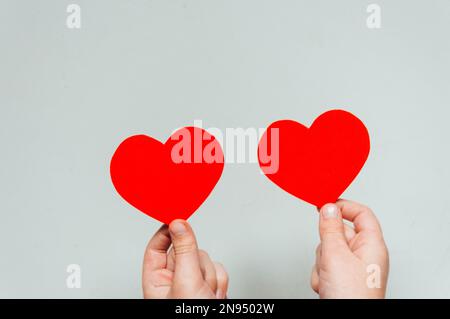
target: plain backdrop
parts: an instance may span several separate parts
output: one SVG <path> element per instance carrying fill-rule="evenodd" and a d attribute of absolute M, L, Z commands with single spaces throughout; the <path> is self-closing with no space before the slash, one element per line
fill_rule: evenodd
<path fill-rule="evenodd" d="M 143 252 L 149 238 L 161 224 L 134 209 L 117 195 L 109 178 L 109 161 L 116 147 L 125 137 L 142 132 L 164 141 L 174 129 L 202 120 L 205 128 L 264 128 L 274 120 L 290 118 L 308 125 L 319 115 L 330 108 L 343 108 L 356 114 L 368 126 L 372 145 L 371 154 L 360 175 L 342 196 L 370 205 L 381 221 L 391 258 L 388 296 L 394 298 L 450 297 L 450 152 L 448 139 L 450 135 L 450 1 L 376 1 L 381 7 L 382 29 L 369 29 L 366 25 L 368 1 L 234 0 L 97 0 L 49 1 L 0 0 L 0 297 L 49 298 L 141 298 L 140 276 Z M 191 220 L 201 247 L 226 266 L 231 277 L 229 297 L 316 298 L 308 284 L 318 238 L 318 218 L 315 208 L 287 194 L 261 175 L 256 164 L 227 164 L 218 185 Z M 72 2 L 81 5 L 81 29 L 66 28 L 66 6 Z M 66 266 L 79 263 L 82 273 L 82 288 L 68 290 Z"/>

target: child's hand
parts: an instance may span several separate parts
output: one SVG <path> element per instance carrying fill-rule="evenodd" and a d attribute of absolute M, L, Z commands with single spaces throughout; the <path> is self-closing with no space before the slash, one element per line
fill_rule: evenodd
<path fill-rule="evenodd" d="M 143 286 L 144 298 L 188 298 L 225 299 L 228 285 L 228 276 L 222 265 L 211 261 L 207 253 L 198 249 L 194 233 L 188 223 L 182 220 L 175 220 L 168 226 L 162 226 L 156 233 L 150 241 L 145 252 L 143 270 Z M 173 245 L 168 253 L 168 250 L 172 243 Z"/>
<path fill-rule="evenodd" d="M 369 208 L 351 201 L 340 200 L 335 204 L 326 204 L 320 210 L 320 223 L 319 227 L 321 241 L 316 251 L 316 261 L 311 278 L 311 287 L 319 294 L 320 298 L 384 298 L 387 282 L 389 263 L 388 252 L 385 244 L 380 226 L 374 214 Z M 343 224 L 343 218 L 353 223 L 354 228 Z"/>

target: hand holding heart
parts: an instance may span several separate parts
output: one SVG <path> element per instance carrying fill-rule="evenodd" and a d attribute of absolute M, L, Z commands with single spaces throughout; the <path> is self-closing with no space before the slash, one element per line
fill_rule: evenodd
<path fill-rule="evenodd" d="M 194 298 L 199 299 L 225 299 L 228 287 L 228 276 L 222 265 L 216 262 L 212 262 L 210 258 L 206 252 L 198 249 L 196 238 L 189 224 L 182 220 L 176 220 L 171 223 L 169 227 L 165 225 L 160 228 L 149 242 L 145 252 L 143 270 L 143 283 L 144 298 L 173 299 L 190 299 Z"/>
<path fill-rule="evenodd" d="M 341 200 L 335 204 L 323 205 L 327 203 L 334 203 L 357 175 L 367 159 L 370 147 L 367 130 L 361 121 L 348 112 L 336 110 L 324 113 L 308 128 L 297 122 L 285 120 L 272 123 L 263 135 L 258 147 L 258 157 L 261 168 L 268 178 L 285 191 L 318 207 L 322 207 L 319 227 L 321 239 L 311 280 L 312 288 L 323 298 L 384 298 L 388 269 L 388 255 L 379 224 L 371 211 L 363 206 L 355 203 Z M 129 203 L 146 214 L 166 224 L 151 239 L 144 256 L 143 280 L 144 298 L 223 298 L 227 295 L 228 277 L 223 267 L 219 264 L 212 262 L 207 253 L 199 250 L 194 234 L 188 223 L 177 218 L 186 219 L 192 215 L 208 196 L 220 178 L 223 168 L 223 153 L 219 143 L 207 132 L 199 128 L 188 127 L 175 132 L 164 144 L 148 136 L 140 135 L 129 137 L 118 147 L 111 161 L 111 178 L 118 193 Z M 276 165 L 268 165 L 264 154 L 276 148 L 280 151 Z M 375 291 L 368 286 L 367 271 L 374 265 L 380 279 L 374 278 Z M 180 151 L 175 143 L 181 139 L 193 143 Z M 343 217 L 354 223 L 355 228 L 343 224 Z M 199 147 L 195 147 L 195 136 L 201 136 Z"/>
<path fill-rule="evenodd" d="M 379 223 L 371 210 L 365 206 L 350 201 L 340 200 L 335 204 L 327 204 L 321 208 L 319 223 L 320 243 L 316 250 L 316 260 L 311 276 L 311 285 L 313 289 L 322 298 L 384 298 L 386 290 L 389 262 L 388 254 Z M 150 241 L 145 252 L 142 281 L 145 298 L 196 298 L 221 299 L 226 297 L 228 286 L 228 276 L 222 265 L 211 261 L 207 253 L 198 249 L 194 234 L 190 226 L 184 221 L 176 220 L 171 223 L 169 227 L 165 225 L 160 228 Z M 343 218 L 352 223 L 354 227 L 343 223 Z"/>
<path fill-rule="evenodd" d="M 320 242 L 316 250 L 316 259 L 311 276 L 311 287 L 321 298 L 334 299 L 353 298 L 357 299 L 366 298 L 385 298 L 389 264 L 389 258 L 387 248 L 384 241 L 380 225 L 375 215 L 368 207 L 348 200 L 338 200 L 336 204 L 326 204 L 320 210 L 319 226 Z M 351 225 L 343 224 L 343 219 L 347 220 Z"/>

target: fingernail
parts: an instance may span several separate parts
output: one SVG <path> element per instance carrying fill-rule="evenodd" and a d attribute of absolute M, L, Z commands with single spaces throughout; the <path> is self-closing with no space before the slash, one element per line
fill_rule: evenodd
<path fill-rule="evenodd" d="M 338 211 L 336 206 L 332 204 L 329 204 L 322 208 L 322 214 L 325 219 L 337 218 L 338 214 Z"/>
<path fill-rule="evenodd" d="M 185 224 L 181 221 L 175 221 L 170 224 L 170 228 L 169 229 L 171 233 L 177 236 L 180 236 L 186 233 L 187 230 Z"/>
<path fill-rule="evenodd" d="M 218 290 L 216 293 L 216 298 L 219 299 L 224 299 L 224 295 L 221 290 Z"/>

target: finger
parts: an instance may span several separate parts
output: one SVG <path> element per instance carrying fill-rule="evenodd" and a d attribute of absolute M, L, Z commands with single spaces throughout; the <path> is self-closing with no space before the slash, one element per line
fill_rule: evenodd
<path fill-rule="evenodd" d="M 355 228 L 356 233 L 366 230 L 376 232 L 381 234 L 381 228 L 379 223 L 376 217 L 372 211 L 367 207 L 358 203 L 352 201 L 340 199 L 335 204 L 340 208 L 343 218 L 353 223 Z"/>
<path fill-rule="evenodd" d="M 321 244 L 319 244 L 316 249 L 316 258 L 315 263 L 316 269 L 318 274 L 320 275 L 320 268 L 321 252 Z"/>
<path fill-rule="evenodd" d="M 321 244 L 319 244 L 316 249 L 315 253 L 316 257 L 314 267 L 313 265 L 311 276 L 311 280 L 310 285 L 311 283 L 311 288 L 317 293 L 318 293 L 319 283 L 320 270 L 321 250 Z"/>
<path fill-rule="evenodd" d="M 148 270 L 151 271 L 166 268 L 167 262 L 167 250 L 170 246 L 171 240 L 167 226 L 163 225 L 154 235 L 149 242 L 146 249 L 144 257 L 144 270 Z"/>
<path fill-rule="evenodd" d="M 229 278 L 227 273 L 223 265 L 217 262 L 213 262 L 216 270 L 217 282 L 217 286 L 216 295 L 217 299 L 226 299 L 227 292 L 228 288 L 228 284 Z"/>
<path fill-rule="evenodd" d="M 203 279 L 201 271 L 197 244 L 195 236 L 191 228 L 187 222 L 183 220 L 176 220 L 170 223 L 169 228 L 170 235 L 172 239 L 175 261 L 175 271 L 174 280 L 187 286 L 194 286 L 201 283 Z"/>
<path fill-rule="evenodd" d="M 321 208 L 320 213 L 319 229 L 321 241 L 322 252 L 327 251 L 333 251 L 337 249 L 348 249 L 347 241 L 345 237 L 345 233 L 344 226 L 341 213 L 339 208 L 334 204 L 326 204 Z"/>
<path fill-rule="evenodd" d="M 216 269 L 213 262 L 212 261 L 209 256 L 205 251 L 199 250 L 199 252 L 200 266 L 203 273 L 203 277 L 213 292 L 215 293 L 217 289 L 217 282 Z"/>
<path fill-rule="evenodd" d="M 167 269 L 173 272 L 175 271 L 175 255 L 173 247 L 171 247 L 168 252 L 167 255 L 167 264 L 166 269 Z"/>
<path fill-rule="evenodd" d="M 350 241 L 356 234 L 353 228 L 350 226 L 344 223 L 345 236 L 347 240 L 347 242 L 351 242 Z M 320 214 L 320 208 L 318 207 L 316 207 L 317 210 Z"/>
<path fill-rule="evenodd" d="M 349 242 L 355 237 L 356 233 L 354 229 L 350 226 L 344 223 L 344 231 L 347 242 Z"/>
<path fill-rule="evenodd" d="M 316 265 L 314 265 L 312 271 L 311 276 L 311 280 L 310 285 L 311 283 L 311 288 L 317 293 L 319 293 L 319 274 L 318 274 Z"/>

